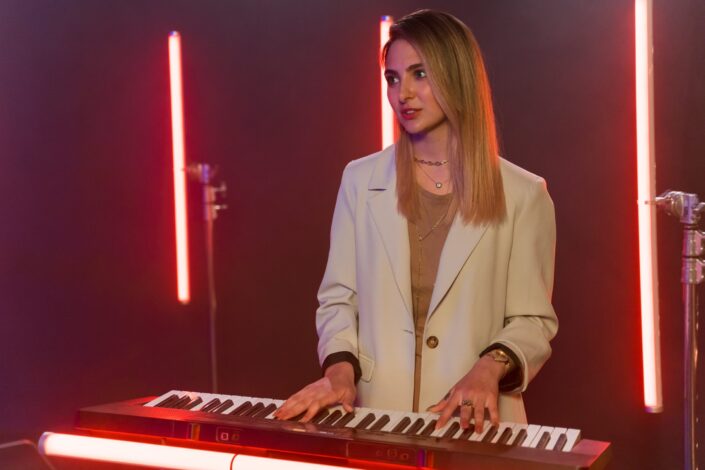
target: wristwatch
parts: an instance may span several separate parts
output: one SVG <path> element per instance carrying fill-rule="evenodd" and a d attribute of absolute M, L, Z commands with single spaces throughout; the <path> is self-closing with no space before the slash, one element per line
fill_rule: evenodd
<path fill-rule="evenodd" d="M 491 350 L 484 354 L 484 356 L 488 356 L 496 362 L 499 362 L 505 365 L 505 374 L 509 371 L 512 365 L 512 361 L 508 354 L 501 349 L 497 348 Z"/>

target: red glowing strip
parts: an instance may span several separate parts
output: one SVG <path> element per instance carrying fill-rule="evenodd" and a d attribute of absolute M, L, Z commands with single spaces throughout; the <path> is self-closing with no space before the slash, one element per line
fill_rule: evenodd
<path fill-rule="evenodd" d="M 394 143 L 394 116 L 393 111 L 387 99 L 387 84 L 384 75 L 384 66 L 380 61 L 381 95 L 381 111 L 382 133 L 382 148 L 385 148 Z M 380 52 L 389 39 L 389 30 L 393 22 L 392 16 L 382 16 L 380 22 Z"/>
<path fill-rule="evenodd" d="M 178 470 L 343 470 L 350 467 L 343 467 L 253 456 L 223 452 L 211 451 L 111 439 L 46 432 L 41 436 L 38 446 L 42 453 L 49 456 L 77 458 L 97 461 L 119 463 Z"/>
<path fill-rule="evenodd" d="M 655 197 L 654 168 L 654 128 L 652 56 L 652 0 L 635 0 L 635 52 L 636 74 L 636 105 L 638 208 L 641 300 L 642 345 L 644 384 L 644 402 L 646 410 L 650 412 L 662 412 L 662 405 L 658 296 L 655 216 L 656 208 L 653 202 Z"/>
<path fill-rule="evenodd" d="M 177 290 L 178 300 L 185 305 L 190 301 L 188 250 L 188 239 L 186 193 L 185 148 L 183 108 L 183 95 L 181 65 L 181 44 L 179 32 L 174 31 L 169 34 L 169 57 L 171 104 L 174 188 L 176 248 L 177 274 Z"/>

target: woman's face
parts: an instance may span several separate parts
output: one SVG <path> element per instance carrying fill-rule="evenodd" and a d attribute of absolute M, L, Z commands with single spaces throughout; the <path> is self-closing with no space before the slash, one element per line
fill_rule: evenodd
<path fill-rule="evenodd" d="M 387 52 L 384 76 L 388 83 L 387 94 L 390 104 L 403 128 L 410 134 L 428 134 L 442 126 L 447 126 L 447 120 L 432 91 L 427 75 L 426 69 L 414 47 L 407 40 L 397 39 L 392 43 Z"/>

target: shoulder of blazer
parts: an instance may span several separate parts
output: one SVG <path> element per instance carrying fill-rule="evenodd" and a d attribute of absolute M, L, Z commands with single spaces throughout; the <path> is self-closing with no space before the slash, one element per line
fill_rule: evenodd
<path fill-rule="evenodd" d="M 343 173 L 343 185 L 352 184 L 359 187 L 374 190 L 381 190 L 394 188 L 396 180 L 396 170 L 394 160 L 395 155 L 394 144 L 378 152 L 352 161 L 347 164 Z"/>
<path fill-rule="evenodd" d="M 532 190 L 536 191 L 538 189 L 546 192 L 546 183 L 543 178 L 522 168 L 500 157 L 500 168 L 502 176 L 505 195 L 507 202 L 514 205 L 520 203 Z"/>

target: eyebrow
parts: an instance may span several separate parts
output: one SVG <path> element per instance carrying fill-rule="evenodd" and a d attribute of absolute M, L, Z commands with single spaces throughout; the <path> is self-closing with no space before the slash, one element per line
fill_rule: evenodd
<path fill-rule="evenodd" d="M 425 66 L 421 63 L 417 63 L 415 64 L 409 65 L 406 69 L 406 71 L 412 71 L 421 68 Z M 396 70 L 387 68 L 385 70 L 385 74 L 390 73 L 397 73 Z"/>

